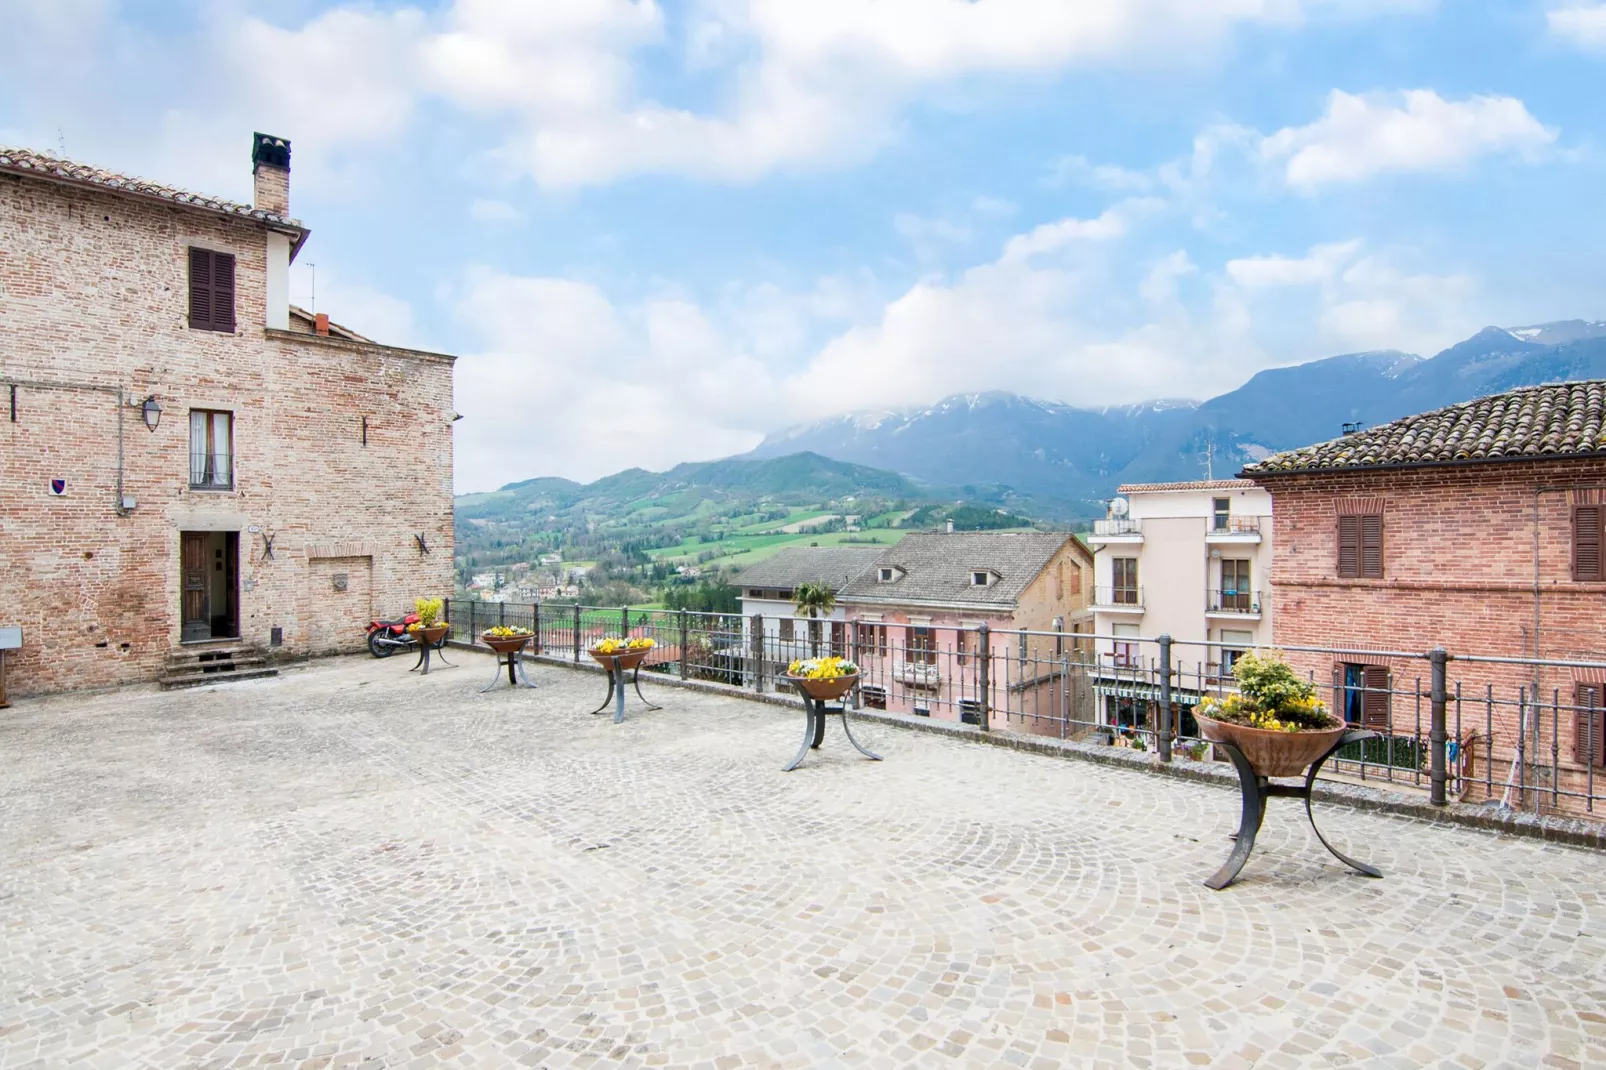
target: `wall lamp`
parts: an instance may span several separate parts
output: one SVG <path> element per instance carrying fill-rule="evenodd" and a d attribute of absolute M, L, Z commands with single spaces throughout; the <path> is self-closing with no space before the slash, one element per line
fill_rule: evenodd
<path fill-rule="evenodd" d="M 154 395 L 146 398 L 140 406 L 142 417 L 145 424 L 150 431 L 154 432 L 158 426 L 162 410 Z"/>

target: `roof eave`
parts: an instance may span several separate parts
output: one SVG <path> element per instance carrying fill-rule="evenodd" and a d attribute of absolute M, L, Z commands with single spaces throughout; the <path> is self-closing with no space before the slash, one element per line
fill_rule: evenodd
<path fill-rule="evenodd" d="M 1606 449 L 1584 452 L 1526 454 L 1489 457 L 1357 465 L 1345 465 L 1275 470 L 1251 474 L 1248 469 L 1243 470 L 1243 477 L 1258 483 L 1262 480 L 1306 476 L 1448 467 L 1466 467 L 1490 464 L 1597 459 L 1606 458 Z"/>

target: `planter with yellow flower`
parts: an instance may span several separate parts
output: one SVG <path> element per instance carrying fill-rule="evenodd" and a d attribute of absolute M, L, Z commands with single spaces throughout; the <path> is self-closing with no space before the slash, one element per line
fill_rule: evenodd
<path fill-rule="evenodd" d="M 1330 844 L 1316 824 L 1311 806 L 1313 784 L 1322 765 L 1343 746 L 1374 737 L 1374 732 L 1351 730 L 1316 697 L 1316 685 L 1301 678 L 1275 653 L 1263 657 L 1252 653 L 1240 656 L 1233 669 L 1239 694 L 1203 699 L 1195 714 L 1203 738 L 1218 745 L 1233 762 L 1239 777 L 1242 800 L 1240 827 L 1229 860 L 1204 884 L 1219 891 L 1235 880 L 1249 857 L 1264 816 L 1266 801 L 1272 797 L 1301 797 L 1316 836 L 1335 857 L 1365 875 L 1380 878 L 1381 871 L 1346 856 Z M 1303 785 L 1274 784 L 1271 778 L 1305 775 Z"/>
<path fill-rule="evenodd" d="M 859 668 L 851 661 L 838 657 L 825 657 L 793 661 L 789 666 L 784 678 L 805 695 L 816 700 L 827 701 L 838 699 L 858 684 Z"/>
<path fill-rule="evenodd" d="M 483 643 L 499 655 L 504 656 L 518 652 L 531 642 L 534 637 L 532 630 L 519 626 L 496 626 L 482 632 L 480 638 Z"/>
<path fill-rule="evenodd" d="M 441 649 L 449 632 L 449 625 L 440 619 L 444 609 L 444 600 L 439 598 L 420 598 L 415 600 L 415 614 L 418 619 L 407 625 L 407 634 L 419 644 L 420 661 L 413 668 L 420 668 L 422 674 L 429 674 L 432 652 Z"/>
<path fill-rule="evenodd" d="M 608 695 L 603 704 L 591 713 L 596 714 L 603 712 L 611 703 L 615 704 L 615 723 L 624 721 L 624 705 L 625 673 L 634 671 L 633 684 L 639 698 L 651 710 L 662 709 L 646 699 L 640 688 L 640 666 L 656 645 L 654 640 L 644 637 L 618 637 L 608 636 L 589 650 L 589 654 L 607 671 L 609 683 Z"/>

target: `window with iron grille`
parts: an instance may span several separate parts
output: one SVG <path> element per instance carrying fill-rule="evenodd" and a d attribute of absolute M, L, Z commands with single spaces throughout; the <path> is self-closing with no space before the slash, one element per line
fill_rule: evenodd
<path fill-rule="evenodd" d="M 1213 530 L 1219 532 L 1227 531 L 1230 526 L 1230 498 L 1214 498 L 1213 503 Z"/>
<path fill-rule="evenodd" d="M 1246 612 L 1251 608 L 1250 560 L 1224 559 L 1221 563 L 1221 609 Z"/>
<path fill-rule="evenodd" d="M 906 661 L 915 664 L 935 664 L 936 658 L 935 640 L 933 629 L 926 627 L 908 627 L 906 631 Z"/>
<path fill-rule="evenodd" d="M 233 483 L 232 414 L 226 411 L 190 410 L 190 486 L 195 489 L 232 489 Z"/>

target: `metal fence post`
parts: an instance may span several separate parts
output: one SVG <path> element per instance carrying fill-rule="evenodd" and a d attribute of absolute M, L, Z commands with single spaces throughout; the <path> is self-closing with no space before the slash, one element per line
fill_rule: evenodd
<path fill-rule="evenodd" d="M 979 729 L 984 732 L 990 731 L 991 698 L 990 693 L 991 660 L 990 653 L 990 626 L 984 621 L 978 627 L 979 705 Z"/>
<path fill-rule="evenodd" d="M 688 678 L 687 663 L 689 648 L 688 619 L 687 611 L 683 608 L 678 612 L 679 650 L 679 673 L 680 679 L 684 680 Z"/>
<path fill-rule="evenodd" d="M 1431 670 L 1430 777 L 1430 801 L 1433 806 L 1447 806 L 1447 770 L 1446 753 L 1448 736 L 1446 708 L 1447 698 L 1447 652 L 1441 645 L 1428 653 Z"/>
<path fill-rule="evenodd" d="M 573 607 L 573 660 L 575 664 L 579 664 L 581 651 L 581 609 L 577 600 Z"/>
<path fill-rule="evenodd" d="M 630 635 L 630 626 L 629 607 L 626 605 L 621 607 L 621 624 L 622 622 L 621 635 L 621 639 L 628 639 Z"/>
<path fill-rule="evenodd" d="M 498 622 L 500 626 L 505 626 L 506 622 L 506 603 L 500 601 L 498 614 L 499 618 Z"/>
<path fill-rule="evenodd" d="M 475 626 L 476 602 L 472 600 L 469 603 L 469 631 L 468 642 L 473 643 L 478 633 Z"/>
<path fill-rule="evenodd" d="M 755 692 L 762 693 L 763 689 L 765 639 L 764 634 L 764 619 L 762 614 L 754 614 L 750 621 L 752 632 L 750 639 L 750 650 L 754 665 L 754 684 Z"/>
<path fill-rule="evenodd" d="M 451 597 L 443 598 L 443 618 L 449 629 L 448 636 L 449 638 L 455 635 L 456 630 L 453 626 L 453 620 L 451 610 Z"/>
<path fill-rule="evenodd" d="M 1160 703 L 1159 722 L 1157 729 L 1157 749 L 1161 763 L 1169 763 L 1172 759 L 1171 737 L 1173 729 L 1171 707 L 1172 637 L 1167 633 L 1159 636 Z"/>
<path fill-rule="evenodd" d="M 542 653 L 543 647 L 541 632 L 540 604 L 538 600 L 532 606 L 532 630 L 534 637 L 534 654 L 538 655 Z"/>

